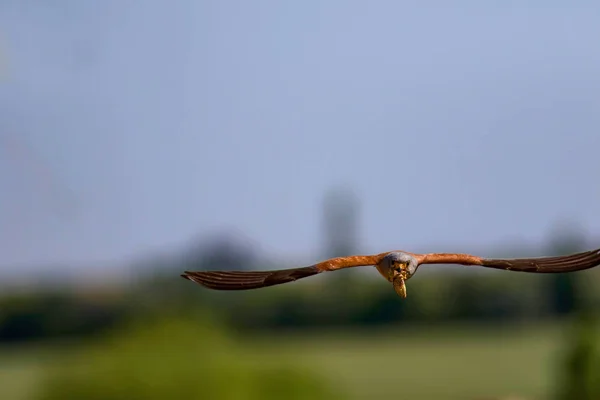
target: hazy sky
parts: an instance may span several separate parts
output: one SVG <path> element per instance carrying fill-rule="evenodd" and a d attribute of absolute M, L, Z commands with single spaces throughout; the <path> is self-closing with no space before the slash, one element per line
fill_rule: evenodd
<path fill-rule="evenodd" d="M 64 262 L 115 262 L 154 250 L 182 246 L 197 236 L 232 228 L 264 252 L 280 256 L 290 254 L 309 258 L 320 250 L 320 209 L 325 190 L 339 184 L 352 185 L 361 201 L 362 250 L 429 249 L 428 245 L 454 245 L 463 252 L 518 239 L 540 244 L 559 218 L 576 220 L 590 237 L 600 238 L 600 24 L 600 5 L 589 2 L 522 2 L 364 1 L 82 1 L 10 1 L 0 4 L 0 50 L 4 61 L 0 85 L 0 268 Z"/>

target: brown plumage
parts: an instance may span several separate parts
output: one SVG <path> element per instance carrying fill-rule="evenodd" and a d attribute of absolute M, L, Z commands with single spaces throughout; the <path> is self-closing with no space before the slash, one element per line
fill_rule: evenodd
<path fill-rule="evenodd" d="M 334 271 L 345 268 L 365 266 L 375 266 L 379 273 L 391 283 L 400 296 L 406 297 L 406 289 L 403 283 L 412 277 L 420 265 L 429 264 L 456 264 L 531 273 L 562 273 L 579 271 L 595 267 L 600 265 L 600 249 L 575 254 L 550 257 L 542 257 L 507 259 L 483 258 L 469 254 L 445 253 L 416 254 L 403 251 L 394 251 L 371 255 L 360 255 L 334 258 L 326 260 L 311 266 L 268 271 L 187 271 L 181 276 L 208 288 L 218 290 L 244 290 L 261 288 L 294 281 L 324 272 Z"/>
<path fill-rule="evenodd" d="M 477 257 L 466 254 L 445 254 L 443 253 L 422 255 L 419 261 L 420 264 L 451 264 L 474 265 L 483 267 L 513 271 L 536 273 L 556 273 L 573 272 L 588 269 L 600 265 L 600 249 L 568 255 L 549 257 L 506 259 L 489 259 Z"/>
<path fill-rule="evenodd" d="M 261 288 L 289 282 L 322 272 L 313 266 L 307 267 L 280 270 L 266 271 L 222 271 L 190 272 L 186 271 L 182 276 L 183 277 L 200 284 L 210 289 L 223 290 L 243 290 Z"/>

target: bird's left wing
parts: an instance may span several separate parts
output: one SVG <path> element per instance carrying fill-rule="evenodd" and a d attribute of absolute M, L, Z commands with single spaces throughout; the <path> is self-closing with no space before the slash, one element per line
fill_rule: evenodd
<path fill-rule="evenodd" d="M 484 258 L 468 254 L 446 253 L 421 254 L 415 256 L 419 264 L 456 264 L 480 266 L 490 268 L 533 273 L 557 273 L 578 271 L 600 266 L 600 249 L 597 249 L 578 253 L 560 256 L 506 259 Z"/>
<path fill-rule="evenodd" d="M 182 277 L 208 288 L 216 290 L 243 290 L 254 289 L 276 285 L 294 281 L 324 272 L 337 270 L 346 268 L 373 265 L 377 264 L 387 253 L 375 255 L 341 257 L 329 259 L 311 266 L 295 268 L 266 271 L 185 271 Z"/>

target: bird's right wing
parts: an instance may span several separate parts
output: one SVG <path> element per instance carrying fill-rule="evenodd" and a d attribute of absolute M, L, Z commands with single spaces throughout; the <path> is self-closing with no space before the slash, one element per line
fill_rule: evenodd
<path fill-rule="evenodd" d="M 383 253 L 378 255 L 338 257 L 327 260 L 311 266 L 295 268 L 266 271 L 185 271 L 182 277 L 210 289 L 219 290 L 244 290 L 261 288 L 285 283 L 294 281 L 324 272 L 337 270 L 345 268 L 362 266 L 375 265 L 388 253 Z"/>
<path fill-rule="evenodd" d="M 270 271 L 187 271 L 181 275 L 182 277 L 199 284 L 207 288 L 217 290 L 244 290 L 261 288 L 285 283 L 293 281 L 317 274 L 321 272 L 316 266 L 305 267 Z"/>

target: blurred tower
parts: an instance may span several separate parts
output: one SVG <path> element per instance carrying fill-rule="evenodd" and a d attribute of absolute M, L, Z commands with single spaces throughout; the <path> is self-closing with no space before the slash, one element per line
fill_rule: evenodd
<path fill-rule="evenodd" d="M 585 306 L 587 300 L 584 295 L 584 288 L 581 284 L 581 275 L 577 274 L 555 274 L 548 277 L 548 292 L 550 295 L 549 304 L 551 308 L 551 313 L 556 316 L 567 315 L 578 311 Z M 551 233 L 548 253 L 551 255 L 563 255 L 580 252 L 586 250 L 586 239 L 582 229 L 575 224 L 569 223 L 563 221 L 557 224 Z"/>
<path fill-rule="evenodd" d="M 328 258 L 351 255 L 356 253 L 358 245 L 359 211 L 359 202 L 353 190 L 346 188 L 338 187 L 327 192 L 324 199 L 322 216 L 324 237 L 324 257 Z"/>
<path fill-rule="evenodd" d="M 555 398 L 559 400 L 567 399 L 590 400 L 600 398 L 600 362 L 598 344 L 598 317 L 590 293 L 586 293 L 586 275 L 590 276 L 591 271 L 579 273 L 555 274 L 548 275 L 549 302 L 553 316 L 566 316 L 573 317 L 566 324 L 560 362 L 557 364 L 555 384 Z M 584 230 L 578 225 L 564 220 L 555 225 L 550 237 L 549 244 L 551 255 L 562 255 L 584 251 L 589 249 Z"/>
<path fill-rule="evenodd" d="M 328 191 L 325 195 L 322 209 L 323 249 L 324 258 L 330 258 L 355 254 L 358 246 L 359 210 L 358 200 L 355 194 L 351 189 L 343 187 L 337 187 Z M 339 271 L 329 278 L 333 280 L 331 292 L 335 301 L 334 306 L 335 312 L 331 322 L 336 318 L 343 320 L 345 316 L 341 309 L 351 312 L 349 308 L 340 307 L 336 305 L 346 304 L 353 295 L 355 286 L 354 282 L 356 270 L 351 268 Z"/>

